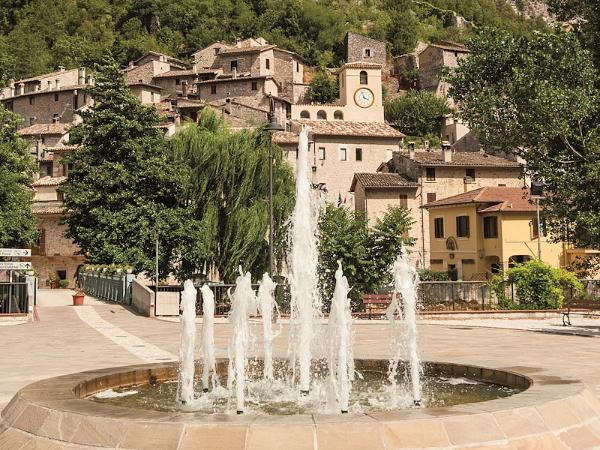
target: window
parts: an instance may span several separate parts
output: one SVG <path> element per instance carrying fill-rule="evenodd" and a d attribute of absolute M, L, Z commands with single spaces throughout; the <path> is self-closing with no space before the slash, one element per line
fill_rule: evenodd
<path fill-rule="evenodd" d="M 298 61 L 296 61 L 296 72 L 299 72 L 300 70 L 300 66 Z"/>
<path fill-rule="evenodd" d="M 256 91 L 258 88 L 257 82 L 255 81 L 254 80 L 251 84 L 251 90 Z"/>
<path fill-rule="evenodd" d="M 436 169 L 434 168 L 426 168 L 426 180 L 429 181 L 435 181 L 436 179 Z"/>
<path fill-rule="evenodd" d="M 471 265 L 475 264 L 475 260 L 473 259 L 462 259 L 461 261 L 463 265 Z"/>
<path fill-rule="evenodd" d="M 323 110 L 319 110 L 317 113 L 317 119 L 320 120 L 327 120 L 327 113 Z"/>
<path fill-rule="evenodd" d="M 266 59 L 265 62 L 265 66 L 268 71 L 270 68 L 270 59 Z"/>
<path fill-rule="evenodd" d="M 470 234 L 469 231 L 469 217 L 467 216 L 460 216 L 456 217 L 456 233 L 458 237 L 467 238 L 468 238 Z"/>
<path fill-rule="evenodd" d="M 67 278 L 67 271 L 65 270 L 57 270 L 56 272 L 58 280 L 66 280 Z"/>
<path fill-rule="evenodd" d="M 300 114 L 300 118 L 305 119 L 310 119 L 310 115 L 309 111 L 303 110 Z"/>
<path fill-rule="evenodd" d="M 345 148 L 340 148 L 340 161 L 346 161 L 347 159 L 347 149 Z"/>
<path fill-rule="evenodd" d="M 443 265 L 443 260 L 441 259 L 431 259 L 430 261 L 430 265 Z"/>
<path fill-rule="evenodd" d="M 484 217 L 484 238 L 489 239 L 498 237 L 498 224 L 497 217 L 493 216 L 491 217 Z"/>
<path fill-rule="evenodd" d="M 321 160 L 325 160 L 326 156 L 326 151 L 325 147 L 319 147 L 318 152 L 318 159 Z"/>
<path fill-rule="evenodd" d="M 531 233 L 532 239 L 538 239 L 540 231 L 537 219 L 534 219 L 531 223 Z M 546 233 L 546 224 L 544 220 L 542 218 L 541 225 L 541 237 L 544 237 Z"/>
<path fill-rule="evenodd" d="M 57 94 L 54 94 L 54 101 L 59 101 L 59 94 L 55 93 Z"/>
<path fill-rule="evenodd" d="M 472 179 L 470 180 L 475 181 L 476 177 L 475 176 L 475 169 L 466 169 L 466 177 Z"/>
<path fill-rule="evenodd" d="M 364 51 L 364 57 L 369 58 L 372 56 L 371 51 L 371 49 L 369 48 L 365 48 Z"/>
<path fill-rule="evenodd" d="M 73 163 L 67 163 L 69 164 L 63 165 L 63 176 L 69 176 L 73 169 Z"/>
<path fill-rule="evenodd" d="M 13 111 L 13 102 L 11 101 L 5 103 L 5 106 L 8 111 Z"/>
<path fill-rule="evenodd" d="M 181 80 L 178 78 L 175 79 L 175 84 L 178 85 L 182 84 L 181 83 Z"/>
<path fill-rule="evenodd" d="M 366 71 L 361 71 L 359 76 L 360 78 L 360 84 L 368 84 L 368 75 Z"/>
<path fill-rule="evenodd" d="M 355 157 L 356 161 L 362 161 L 362 148 L 356 148 L 355 151 Z"/>
<path fill-rule="evenodd" d="M 220 49 L 221 48 L 217 47 L 215 48 L 214 49 L 214 55 L 218 55 L 220 51 Z"/>
<path fill-rule="evenodd" d="M 211 85 L 211 94 L 213 94 L 213 95 L 217 93 L 217 86 L 215 85 Z"/>
<path fill-rule="evenodd" d="M 64 193 L 61 191 L 57 191 L 57 200 L 60 201 L 64 201 Z"/>
<path fill-rule="evenodd" d="M 155 94 L 156 93 L 152 92 L 150 94 L 151 103 L 154 103 L 155 101 Z"/>
<path fill-rule="evenodd" d="M 35 121 L 35 117 L 30 117 L 29 120 L 29 124 L 30 126 L 34 124 Z"/>
<path fill-rule="evenodd" d="M 52 164 L 48 164 L 47 166 L 46 164 L 46 176 L 52 176 L 53 174 L 53 169 Z"/>
<path fill-rule="evenodd" d="M 444 237 L 444 219 L 442 218 L 435 218 L 434 220 L 435 238 L 438 239 L 443 239 Z"/>
<path fill-rule="evenodd" d="M 58 113 L 54 113 L 53 116 L 53 121 L 55 122 L 59 122 L 57 121 L 61 118 L 60 117 Z"/>
<path fill-rule="evenodd" d="M 408 206 L 408 196 L 405 194 L 400 194 L 399 197 L 399 206 L 403 208 L 407 208 Z"/>
<path fill-rule="evenodd" d="M 237 72 L 238 66 L 238 62 L 237 60 L 233 60 L 231 61 L 230 62 L 230 70 L 232 71 L 236 70 Z"/>
<path fill-rule="evenodd" d="M 437 195 L 436 197 L 436 193 L 427 193 L 427 203 L 433 202 L 436 201 Z"/>
<path fill-rule="evenodd" d="M 338 110 L 334 112 L 334 120 L 343 120 L 343 112 Z"/>
<path fill-rule="evenodd" d="M 29 99 L 29 103 L 30 105 L 34 105 L 35 103 L 35 98 L 34 96 L 30 96 Z"/>

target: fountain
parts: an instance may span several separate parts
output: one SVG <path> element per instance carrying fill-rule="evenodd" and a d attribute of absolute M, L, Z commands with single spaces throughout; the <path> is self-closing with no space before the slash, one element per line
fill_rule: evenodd
<path fill-rule="evenodd" d="M 292 217 L 291 240 L 291 280 L 290 284 L 291 296 L 291 310 L 293 329 L 290 335 L 291 360 L 295 363 L 297 359 L 299 370 L 299 389 L 302 394 L 307 395 L 310 389 L 311 348 L 313 335 L 314 319 L 321 315 L 321 304 L 320 297 L 317 292 L 317 234 L 318 210 L 312 194 L 311 183 L 309 178 L 308 145 L 308 137 L 309 129 L 306 127 L 301 130 L 299 137 L 298 156 L 296 164 L 296 202 Z"/>
<path fill-rule="evenodd" d="M 210 388 L 214 388 L 217 383 L 217 379 L 215 363 L 214 340 L 214 295 L 212 289 L 205 283 L 201 288 L 203 311 L 202 344 L 202 380 L 203 392 L 207 393 Z"/>
<path fill-rule="evenodd" d="M 194 399 L 194 376 L 195 372 L 194 361 L 194 352 L 196 333 L 195 321 L 196 315 L 196 308 L 195 308 L 197 292 L 191 280 L 187 280 L 184 284 L 184 289 L 181 298 L 180 311 L 181 332 L 180 355 L 179 386 L 178 399 L 182 405 L 188 406 L 192 404 Z"/>
<path fill-rule="evenodd" d="M 273 340 L 281 333 L 281 326 L 277 332 L 273 332 L 273 317 L 273 313 L 278 314 L 277 304 L 274 297 L 274 292 L 276 285 L 271 279 L 267 273 L 265 273 L 259 287 L 257 297 L 259 311 L 262 317 L 264 347 L 263 368 L 264 378 L 268 380 L 273 380 L 273 351 L 272 353 Z"/>

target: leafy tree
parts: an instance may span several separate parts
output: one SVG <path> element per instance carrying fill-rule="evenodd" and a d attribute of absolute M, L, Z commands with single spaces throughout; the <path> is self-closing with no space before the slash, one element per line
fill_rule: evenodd
<path fill-rule="evenodd" d="M 96 85 L 88 91 L 94 99 L 94 105 L 90 110 L 82 112 L 83 123 L 71 129 L 71 143 L 80 146 L 66 159 L 74 168 L 62 189 L 65 195 L 65 204 L 70 214 L 66 220 L 68 227 L 67 236 L 73 239 L 91 262 L 129 264 L 138 272 L 154 273 L 155 238 L 158 233 L 161 245 L 159 271 L 162 278 L 176 268 L 180 277 L 189 276 L 193 268 L 189 260 L 203 251 L 196 236 L 199 228 L 186 207 L 180 170 L 170 157 L 167 146 L 157 125 L 160 121 L 154 109 L 141 105 L 125 85 L 120 67 L 108 54 L 103 64 L 96 66 Z M 183 257 L 185 265 L 176 264 Z"/>
<path fill-rule="evenodd" d="M 204 110 L 201 115 L 198 124 L 188 124 L 173 137 L 172 144 L 175 158 L 187 166 L 181 176 L 184 181 L 189 208 L 201 225 L 200 243 L 209 250 L 200 263 L 217 269 L 222 279 L 233 282 L 238 273 L 238 265 L 258 276 L 265 272 L 268 259 L 268 166 L 269 145 L 267 136 L 261 130 L 232 132 L 224 120 L 211 110 Z M 274 194 L 273 198 L 274 210 L 276 258 L 280 266 L 285 254 L 288 221 L 294 205 L 294 187 L 293 174 L 280 149 L 274 147 Z"/>
<path fill-rule="evenodd" d="M 535 259 L 509 269 L 505 274 L 509 283 L 513 283 L 518 301 L 517 305 L 513 304 L 506 296 L 502 276 L 496 275 L 490 283 L 498 298 L 500 308 L 507 309 L 513 308 L 538 310 L 543 309 L 556 309 L 562 307 L 564 299 L 563 293 L 565 289 L 572 289 L 575 294 L 583 292 L 583 286 L 574 273 L 558 268 L 554 268 L 539 260 Z"/>
<path fill-rule="evenodd" d="M 329 204 L 319 219 L 319 282 L 324 305 L 329 306 L 335 283 L 334 276 L 338 260 L 342 261 L 344 273 L 352 287 L 351 298 L 355 307 L 359 305 L 362 293 L 375 291 L 390 283 L 392 278 L 390 268 L 403 247 L 413 245 L 413 240 L 407 236 L 412 223 L 409 212 L 404 208 L 390 207 L 382 219 L 378 219 L 371 229 L 361 214 Z"/>
<path fill-rule="evenodd" d="M 0 105 L 0 247 L 27 247 L 33 245 L 37 238 L 37 226 L 35 217 L 31 209 L 32 196 L 28 186 L 32 182 L 35 166 L 28 148 L 28 143 L 20 137 L 17 131 L 19 126 L 19 119 Z"/>
<path fill-rule="evenodd" d="M 444 117 L 452 112 L 445 98 L 441 98 L 430 92 L 424 91 L 409 91 L 405 96 L 397 97 L 386 102 L 384 106 L 386 120 L 396 127 L 402 132 L 410 136 L 434 137 L 439 138 Z"/>
<path fill-rule="evenodd" d="M 307 94 L 307 100 L 312 103 L 317 103 L 321 104 L 332 103 L 339 98 L 339 86 L 337 80 L 326 71 L 320 71 L 311 79 Z"/>
<path fill-rule="evenodd" d="M 449 92 L 460 107 L 460 113 L 487 147 L 516 153 L 526 160 L 529 173 L 547 184 L 548 195 L 543 203 L 549 231 L 554 238 L 567 240 L 581 247 L 600 248 L 600 198 L 597 187 L 600 182 L 600 129 L 597 118 L 600 111 L 600 92 L 598 88 L 598 73 L 593 65 L 590 53 L 582 48 L 575 35 L 561 32 L 553 34 L 537 33 L 530 37 L 516 37 L 501 31 L 488 29 L 483 31 L 468 43 L 473 55 L 462 62 L 447 78 L 453 86 Z"/>

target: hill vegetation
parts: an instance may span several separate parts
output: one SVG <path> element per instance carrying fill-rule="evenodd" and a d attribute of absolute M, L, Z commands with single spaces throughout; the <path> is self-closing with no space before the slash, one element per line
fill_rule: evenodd
<path fill-rule="evenodd" d="M 262 36 L 271 42 L 297 52 L 307 59 L 309 64 L 323 66 L 338 64 L 344 58 L 343 37 L 348 30 L 358 31 L 388 42 L 390 50 L 395 55 L 411 51 L 418 40 L 429 41 L 443 39 L 463 40 L 469 32 L 452 27 L 454 11 L 476 26 L 487 25 L 496 26 L 519 34 L 546 26 L 541 19 L 527 19 L 518 15 L 505 0 L 364 0 L 177 0 L 0 0 L 0 85 L 12 78 L 21 78 L 50 71 L 61 65 L 69 67 L 82 66 L 92 67 L 106 49 L 112 49 L 119 63 L 123 65 L 150 50 L 165 52 L 183 58 L 189 58 L 194 51 L 216 40 L 233 42 L 236 37 Z"/>

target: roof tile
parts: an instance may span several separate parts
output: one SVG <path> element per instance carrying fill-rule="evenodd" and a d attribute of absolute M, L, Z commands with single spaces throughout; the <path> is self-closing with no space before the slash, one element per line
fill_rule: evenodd
<path fill-rule="evenodd" d="M 359 122 L 343 121 L 297 120 L 292 122 L 297 126 L 307 125 L 313 135 L 349 136 L 395 138 L 399 139 L 406 136 L 386 123 L 376 122 Z"/>
<path fill-rule="evenodd" d="M 529 190 L 515 187 L 484 187 L 454 196 L 431 202 L 424 206 L 425 208 L 466 204 L 482 204 L 483 208 L 478 212 L 531 212 L 536 210 L 536 206 L 530 202 Z"/>
<path fill-rule="evenodd" d="M 453 152 L 451 161 L 445 163 L 442 151 L 416 151 L 414 161 L 419 164 L 425 166 L 460 166 L 465 167 L 476 166 L 499 167 L 519 167 L 522 165 L 519 162 L 505 158 L 485 153 L 477 152 Z M 406 151 L 397 152 L 400 156 L 408 159 L 410 154 Z"/>
<path fill-rule="evenodd" d="M 352 183 L 351 191 L 354 191 L 355 184 L 358 182 L 365 188 L 397 188 L 418 187 L 418 184 L 407 179 L 397 174 L 385 173 L 355 173 L 353 182 Z"/>

